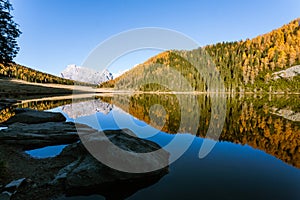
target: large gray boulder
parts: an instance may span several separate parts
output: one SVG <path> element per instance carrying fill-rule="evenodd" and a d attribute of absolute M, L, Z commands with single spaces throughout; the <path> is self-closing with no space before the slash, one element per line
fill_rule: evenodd
<path fill-rule="evenodd" d="M 169 153 L 163 150 L 158 156 L 151 156 L 143 155 L 143 164 L 147 167 L 159 164 L 164 167 L 157 170 L 144 173 L 130 173 L 117 170 L 107 166 L 93 157 L 80 142 L 67 146 L 61 154 L 61 156 L 68 156 L 75 155 L 77 159 L 60 170 L 51 184 L 63 184 L 66 188 L 66 192 L 71 195 L 94 194 L 100 194 L 112 199 L 124 198 L 135 192 L 139 189 L 154 183 L 167 173 L 168 173 Z M 155 143 L 148 140 L 136 138 L 130 130 L 112 130 L 110 131 L 105 131 L 107 137 L 103 138 L 100 133 L 87 134 L 85 144 L 89 139 L 95 145 L 101 146 L 101 149 L 106 149 L 108 140 L 113 143 L 119 148 L 121 148 L 137 157 L 141 155 L 135 153 L 141 153 L 152 152 L 161 149 L 161 147 Z M 133 166 L 141 164 L 136 162 L 136 160 L 129 157 L 125 158 L 120 157 L 116 152 L 103 151 L 101 155 L 111 157 L 109 158 L 119 160 L 124 164 Z M 113 192 L 114 188 L 118 188 L 118 192 Z"/>

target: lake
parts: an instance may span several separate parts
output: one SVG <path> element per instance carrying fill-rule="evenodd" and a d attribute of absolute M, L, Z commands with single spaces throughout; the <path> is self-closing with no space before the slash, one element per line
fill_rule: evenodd
<path fill-rule="evenodd" d="M 139 137 L 154 141 L 171 153 L 169 173 L 161 178 L 157 183 L 138 191 L 127 199 L 296 199 L 300 199 L 300 99 L 299 95 L 243 95 L 231 96 L 227 95 L 181 94 L 144 94 L 124 95 L 113 94 L 81 99 L 73 99 L 38 101 L 27 102 L 18 106 L 44 110 L 49 110 L 63 113 L 69 121 L 86 124 L 98 130 L 118 129 L 127 128 L 131 130 Z M 57 156 L 65 146 L 60 145 L 53 147 L 46 147 L 25 152 L 38 159 Z M 205 143 L 210 146 L 205 155 L 199 156 L 202 147 Z M 83 199 L 98 199 L 97 195 L 92 195 Z M 175 141 L 179 141 L 171 148 L 167 147 Z M 2 112 L 1 119 L 6 118 Z"/>

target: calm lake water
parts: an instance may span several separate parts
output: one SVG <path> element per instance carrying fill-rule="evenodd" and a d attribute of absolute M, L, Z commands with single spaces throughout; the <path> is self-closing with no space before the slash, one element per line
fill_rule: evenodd
<path fill-rule="evenodd" d="M 74 121 L 78 123 L 83 123 L 100 130 L 127 128 L 131 129 L 137 136 L 154 141 L 163 147 L 172 142 L 176 137 L 183 141 L 193 141 L 189 147 L 180 158 L 169 166 L 169 173 L 163 177 L 155 184 L 140 190 L 127 199 L 296 199 L 300 199 L 300 97 L 295 95 L 285 96 L 240 96 L 236 97 L 193 95 L 183 94 L 179 95 L 137 94 L 132 96 L 123 95 L 103 96 L 89 99 L 33 102 L 22 106 L 61 112 L 67 117 L 68 121 Z M 65 146 L 48 147 L 26 152 L 36 158 L 44 158 L 58 155 Z M 217 142 L 209 154 L 203 158 L 199 159 L 199 152 L 203 142 L 216 140 Z M 98 199 L 92 193 L 87 199 Z M 214 140 L 205 138 L 209 132 Z M 212 123 L 212 131 L 207 131 Z M 220 135 L 217 130 L 221 130 Z"/>

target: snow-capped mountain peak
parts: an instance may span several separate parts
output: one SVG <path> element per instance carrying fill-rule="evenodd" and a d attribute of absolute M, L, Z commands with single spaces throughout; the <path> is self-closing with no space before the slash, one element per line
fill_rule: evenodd
<path fill-rule="evenodd" d="M 71 65 L 70 66 L 69 64 L 65 70 L 61 72 L 60 76 L 63 78 L 69 79 L 77 81 L 89 83 L 94 84 L 99 84 L 106 81 L 114 79 L 111 73 L 106 69 L 104 71 L 100 72 L 95 71 L 95 70 L 79 66 L 77 66 L 74 64 Z"/>

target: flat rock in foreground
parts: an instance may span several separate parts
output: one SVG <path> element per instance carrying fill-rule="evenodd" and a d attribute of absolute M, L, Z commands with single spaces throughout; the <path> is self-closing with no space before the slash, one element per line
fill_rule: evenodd
<path fill-rule="evenodd" d="M 8 128 L 0 131 L 0 140 L 2 144 L 6 144 L 17 145 L 21 147 L 21 149 L 26 150 L 34 149 L 43 147 L 56 145 L 63 144 L 68 144 L 79 141 L 79 137 L 77 133 L 77 129 L 74 123 L 70 122 L 44 122 L 46 123 L 33 124 L 15 123 L 7 126 Z M 87 129 L 85 125 L 81 126 L 85 129 L 81 130 L 79 126 L 78 130 L 85 131 L 96 131 L 91 129 Z"/>
<path fill-rule="evenodd" d="M 3 124 L 7 125 L 12 124 L 17 122 L 21 123 L 30 124 L 35 124 L 47 122 L 64 122 L 67 120 L 66 119 L 61 113 L 49 112 L 43 111 L 39 111 L 27 109 L 17 109 L 16 111 L 16 115 L 15 115 L 10 118 L 5 122 Z"/>

